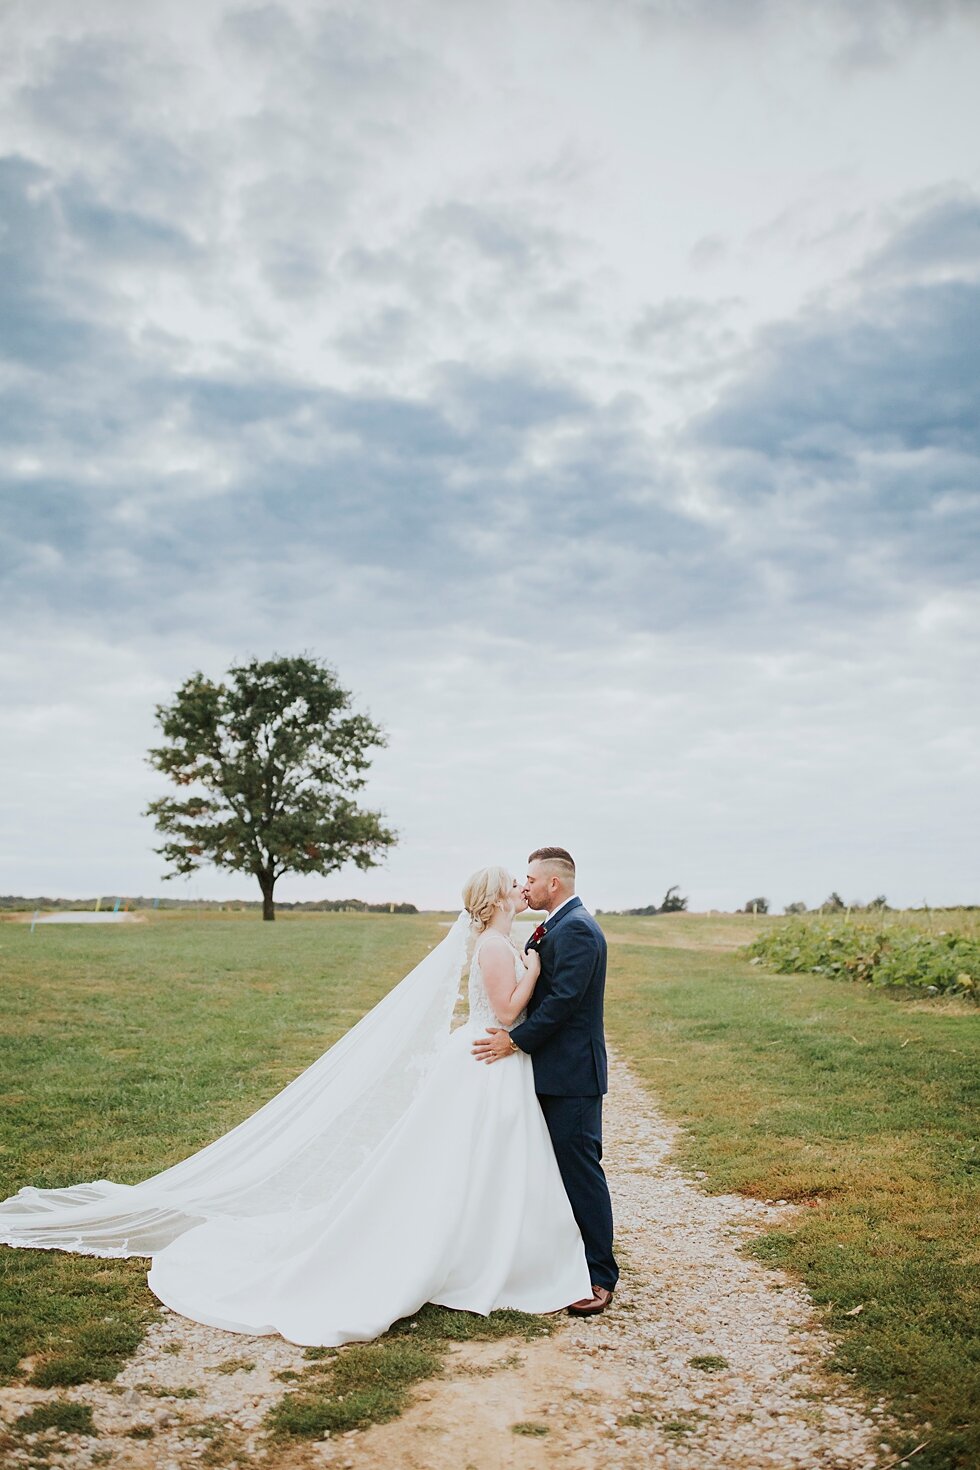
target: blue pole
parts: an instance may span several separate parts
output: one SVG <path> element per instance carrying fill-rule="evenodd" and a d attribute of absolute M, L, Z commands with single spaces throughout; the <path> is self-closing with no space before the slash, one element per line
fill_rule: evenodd
<path fill-rule="evenodd" d="M 35 910 L 32 918 L 30 931 L 33 935 L 35 929 L 35 925 L 39 916 L 39 911 Z"/>

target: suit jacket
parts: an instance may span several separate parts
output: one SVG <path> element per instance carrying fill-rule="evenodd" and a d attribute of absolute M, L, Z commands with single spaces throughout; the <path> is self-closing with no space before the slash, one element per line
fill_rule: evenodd
<path fill-rule="evenodd" d="M 596 1096 L 607 1092 L 607 1064 L 603 1025 L 603 1009 L 607 945 L 598 923 L 576 897 L 552 921 L 545 921 L 545 935 L 537 945 L 541 958 L 541 974 L 527 1008 L 527 1019 L 510 1032 L 517 1045 L 532 1056 L 536 1093 L 545 1095 L 568 1096 Z"/>

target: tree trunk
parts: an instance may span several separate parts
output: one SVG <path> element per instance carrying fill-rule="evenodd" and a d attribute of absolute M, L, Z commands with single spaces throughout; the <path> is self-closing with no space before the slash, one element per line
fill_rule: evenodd
<path fill-rule="evenodd" d="M 263 896 L 263 921 L 275 921 L 275 910 L 273 896 L 275 880 L 272 876 L 261 871 L 257 876 Z"/>

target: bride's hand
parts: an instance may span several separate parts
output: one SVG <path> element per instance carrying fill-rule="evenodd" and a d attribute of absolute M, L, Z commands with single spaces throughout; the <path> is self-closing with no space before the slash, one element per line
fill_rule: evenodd
<path fill-rule="evenodd" d="M 535 948 L 523 953 L 522 957 L 527 975 L 531 979 L 535 982 L 540 975 L 541 969 L 541 960 L 539 952 Z"/>

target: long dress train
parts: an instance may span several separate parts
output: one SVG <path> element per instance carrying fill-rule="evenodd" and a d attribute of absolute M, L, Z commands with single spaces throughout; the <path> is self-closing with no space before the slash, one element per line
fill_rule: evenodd
<path fill-rule="evenodd" d="M 470 1050 L 474 1034 L 499 1023 L 491 1008 L 480 969 L 478 941 L 469 974 L 469 1021 L 451 1034 L 419 1092 L 400 1121 L 352 1179 L 341 1212 L 316 1206 L 240 1220 L 213 1219 L 185 1232 L 155 1256 L 147 1281 L 160 1300 L 186 1317 L 237 1332 L 280 1335 L 298 1344 L 327 1346 L 373 1338 L 427 1302 L 484 1314 L 501 1306 L 545 1314 L 592 1293 L 584 1249 L 561 1179 L 535 1091 L 530 1057 L 520 1053 L 488 1066 L 475 1061 Z M 515 954 L 515 976 L 524 972 Z"/>

